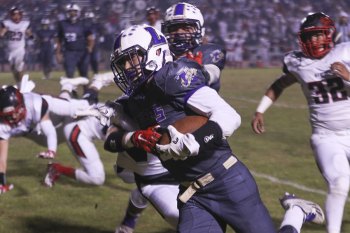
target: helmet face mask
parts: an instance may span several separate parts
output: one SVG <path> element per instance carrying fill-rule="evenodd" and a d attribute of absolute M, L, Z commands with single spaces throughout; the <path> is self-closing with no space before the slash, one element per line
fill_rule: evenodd
<path fill-rule="evenodd" d="M 323 13 L 319 12 L 320 13 L 309 14 L 302 22 L 298 36 L 299 44 L 305 56 L 312 58 L 319 59 L 323 57 L 329 53 L 334 46 L 335 43 L 334 40 L 336 33 L 336 29 L 334 23 L 331 18 Z"/>
<path fill-rule="evenodd" d="M 114 74 L 114 80 L 117 85 L 123 92 L 129 96 L 137 92 L 153 77 L 154 73 L 160 69 L 167 61 L 172 61 L 172 57 L 165 36 L 154 28 L 147 25 L 141 26 L 134 25 L 128 28 L 118 35 L 114 45 L 114 51 L 111 57 L 111 68 Z"/>
<path fill-rule="evenodd" d="M 26 111 L 24 103 L 23 96 L 17 89 L 11 86 L 5 88 L 0 90 L 0 98 L 1 102 L 0 107 L 0 121 L 11 126 L 11 127 L 15 126 L 26 117 Z"/>
<path fill-rule="evenodd" d="M 115 77 L 114 81 L 123 92 L 129 95 L 131 95 L 133 91 L 136 91 L 146 80 L 147 82 L 147 77 L 145 73 L 145 63 L 146 51 L 138 46 L 134 46 L 123 52 L 119 55 L 112 58 L 111 61 L 111 67 Z"/>
<path fill-rule="evenodd" d="M 171 50 L 176 56 L 180 56 L 185 53 L 195 48 L 202 43 L 202 38 L 204 35 L 204 31 L 205 31 L 203 26 L 204 22 L 203 16 L 198 8 L 190 4 L 186 3 L 178 3 L 167 9 L 164 23 L 162 25 L 162 31 L 167 38 Z"/>

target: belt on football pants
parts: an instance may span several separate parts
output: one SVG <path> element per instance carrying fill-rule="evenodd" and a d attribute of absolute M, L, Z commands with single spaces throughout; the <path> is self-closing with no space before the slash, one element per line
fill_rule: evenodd
<path fill-rule="evenodd" d="M 203 176 L 192 182 L 181 182 L 181 185 L 188 188 L 179 196 L 180 201 L 184 203 L 185 203 L 200 189 L 204 187 L 213 181 L 214 181 L 215 177 L 211 171 Z M 234 156 L 230 156 L 222 165 L 225 170 L 227 170 L 235 164 L 238 160 Z M 221 173 L 222 175 L 222 168 L 220 165 L 220 169 L 214 169 L 219 171 L 215 173 Z"/>

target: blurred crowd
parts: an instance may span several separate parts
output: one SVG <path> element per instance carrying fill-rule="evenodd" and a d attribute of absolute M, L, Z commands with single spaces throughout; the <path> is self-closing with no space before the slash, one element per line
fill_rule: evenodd
<path fill-rule="evenodd" d="M 306 0 L 195 0 L 186 1 L 199 7 L 205 17 L 206 41 L 215 43 L 224 44 L 227 50 L 227 65 L 235 67 L 268 67 L 279 66 L 284 53 L 298 48 L 297 35 L 301 19 L 306 16 L 308 12 L 322 11 L 330 16 L 337 22 L 338 42 L 348 41 L 350 34 L 349 20 L 350 6 L 350 1 L 344 0 L 333 1 L 329 0 L 310 1 Z M 43 18 L 50 19 L 50 28 L 54 30 L 56 23 L 66 17 L 65 6 L 73 2 L 81 6 L 82 12 L 81 17 L 94 22 L 96 30 L 96 41 L 99 51 L 99 62 L 102 69 L 109 69 L 109 58 L 115 34 L 120 32 L 124 28 L 132 24 L 147 23 L 147 8 L 154 6 L 161 20 L 166 9 L 171 5 L 180 1 L 172 0 L 78 0 L 74 1 L 62 0 L 28 0 L 24 1 L 14 0 L 1 0 L 0 11 L 0 20 L 5 19 L 11 6 L 16 5 L 23 9 L 24 17 L 30 21 L 34 32 L 39 29 Z M 27 40 L 26 59 L 27 70 L 39 69 L 37 58 L 40 50 L 34 36 L 34 40 Z M 6 49 L 4 41 L 0 39 L 0 70 L 6 69 Z M 56 63 L 56 69 L 61 68 Z"/>

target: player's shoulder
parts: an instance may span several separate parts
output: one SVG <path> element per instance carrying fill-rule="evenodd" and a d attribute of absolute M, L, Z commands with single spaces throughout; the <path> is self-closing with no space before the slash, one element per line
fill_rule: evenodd
<path fill-rule="evenodd" d="M 167 63 L 156 73 L 155 78 L 155 84 L 165 92 L 169 94 L 173 94 L 174 92 L 183 91 L 189 90 L 205 84 L 206 79 L 201 66 L 197 63 L 184 57 L 176 60 L 176 61 Z"/>
<path fill-rule="evenodd" d="M 225 65 L 226 51 L 224 47 L 218 44 L 210 43 L 206 44 L 203 44 L 195 48 L 193 51 L 194 54 L 198 53 L 199 51 L 203 54 L 202 59 L 203 65 L 208 64 L 214 64 L 218 66 L 221 70 L 223 69 Z"/>
<path fill-rule="evenodd" d="M 306 58 L 302 52 L 303 51 L 296 50 L 292 51 L 290 51 L 285 54 L 283 60 L 284 65 L 288 67 L 289 68 L 300 66 L 307 64 L 309 63 L 307 61 L 312 59 Z"/>

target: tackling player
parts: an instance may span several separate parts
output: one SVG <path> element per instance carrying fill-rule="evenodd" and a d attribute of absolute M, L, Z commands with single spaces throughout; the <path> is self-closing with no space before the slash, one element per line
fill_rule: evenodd
<path fill-rule="evenodd" d="M 186 57 L 196 61 L 203 66 L 206 71 L 209 74 L 207 84 L 218 92 L 220 88 L 220 75 L 225 65 L 226 50 L 222 46 L 214 44 L 203 44 L 203 37 L 205 33 L 204 22 L 203 16 L 200 10 L 195 6 L 188 3 L 181 2 L 173 5 L 166 10 L 164 23 L 162 25 L 162 30 L 168 41 L 171 52 L 175 55 L 175 59 Z"/>
<path fill-rule="evenodd" d="M 253 131 L 258 134 L 265 133 L 263 113 L 279 98 L 284 89 L 296 83 L 300 84 L 308 103 L 312 129 L 311 144 L 317 165 L 328 185 L 328 193 L 325 205 L 327 228 L 327 233 L 340 233 L 343 213 L 349 190 L 350 178 L 350 168 L 349 164 L 350 156 L 350 122 L 349 118 L 350 110 L 350 74 L 349 70 L 350 60 L 350 43 L 335 44 L 336 29 L 332 18 L 321 12 L 308 14 L 301 23 L 298 38 L 301 51 L 292 51 L 284 57 L 283 75 L 271 84 L 267 90 L 256 110 L 252 123 Z"/>
<path fill-rule="evenodd" d="M 32 32 L 30 26 L 30 22 L 22 19 L 24 13 L 17 7 L 12 7 L 9 12 L 10 19 L 5 20 L 1 23 L 0 34 L 0 38 L 6 37 L 7 42 L 8 54 L 8 60 L 10 64 L 14 77 L 15 81 L 17 82 L 17 86 L 19 87 L 23 74 L 24 67 L 25 45 L 25 37 L 32 37 Z"/>

